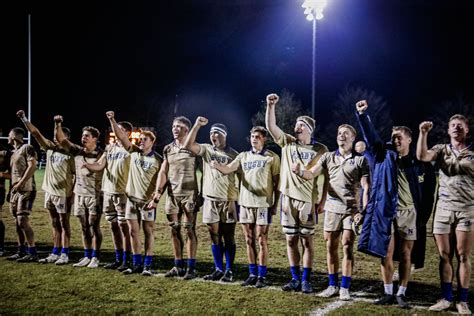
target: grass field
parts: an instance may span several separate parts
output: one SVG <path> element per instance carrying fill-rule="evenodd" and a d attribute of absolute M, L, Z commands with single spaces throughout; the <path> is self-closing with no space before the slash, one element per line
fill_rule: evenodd
<path fill-rule="evenodd" d="M 280 287 L 288 281 L 290 276 L 286 254 L 285 238 L 279 225 L 279 218 L 275 218 L 269 234 L 270 255 L 268 277 L 274 286 L 266 289 L 244 288 L 239 285 L 240 281 L 246 278 L 248 273 L 244 239 L 240 225 L 236 229 L 237 249 L 235 275 L 237 281 L 231 285 L 200 280 L 186 281 L 179 279 L 165 279 L 162 274 L 173 266 L 173 260 L 168 228 L 162 209 L 160 209 L 155 232 L 155 253 L 153 268 L 158 277 L 144 277 L 139 275 L 125 276 L 117 272 L 103 269 L 73 268 L 71 264 L 64 266 L 33 264 L 21 264 L 0 258 L 0 314 L 157 314 L 309 314 L 315 312 L 334 314 L 385 314 L 428 315 L 426 307 L 434 303 L 440 296 L 438 270 L 438 258 L 430 232 L 425 268 L 415 273 L 408 289 L 407 295 L 410 302 L 418 307 L 410 310 L 402 310 L 395 306 L 377 307 L 371 303 L 383 290 L 379 274 L 379 259 L 356 252 L 354 274 L 351 290 L 355 299 L 338 307 L 337 299 L 322 299 L 315 296 L 280 291 Z M 51 232 L 47 212 L 42 208 L 44 196 L 43 192 L 39 192 L 31 219 L 41 257 L 46 256 L 51 250 Z M 322 220 L 320 219 L 315 237 L 315 255 L 312 282 L 316 293 L 327 287 L 326 272 L 325 247 L 322 235 Z M 200 277 L 212 270 L 213 264 L 207 228 L 201 222 L 199 216 L 198 233 L 199 242 L 197 268 Z M 72 229 L 72 250 L 70 257 L 74 263 L 82 256 L 80 225 L 75 217 L 71 217 Z M 114 253 L 108 224 L 104 219 L 101 224 L 104 237 L 101 263 L 113 261 Z M 9 252 L 16 251 L 15 233 L 13 223 L 5 204 L 3 217 L 6 227 L 6 245 Z M 37 182 L 42 183 L 42 169 L 36 173 Z M 470 306 L 474 307 L 471 290 Z"/>

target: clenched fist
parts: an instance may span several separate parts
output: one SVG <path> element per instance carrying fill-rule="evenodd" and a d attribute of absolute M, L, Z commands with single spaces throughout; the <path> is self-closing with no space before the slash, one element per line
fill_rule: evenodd
<path fill-rule="evenodd" d="M 276 105 L 276 104 L 279 100 L 279 96 L 276 94 L 272 93 L 272 94 L 267 95 L 266 99 L 267 103 L 268 106 L 272 106 Z"/>
<path fill-rule="evenodd" d="M 201 127 L 204 126 L 208 124 L 208 119 L 204 117 L 200 116 L 198 116 L 195 122 L 195 126 L 196 125 Z"/>
<path fill-rule="evenodd" d="M 434 124 L 430 121 L 425 121 L 421 123 L 420 123 L 419 127 L 420 133 L 426 134 L 427 133 L 432 129 L 433 125 Z"/>
<path fill-rule="evenodd" d="M 368 104 L 366 100 L 361 100 L 356 103 L 356 109 L 360 115 L 361 114 L 364 113 L 367 109 L 368 108 Z"/>
<path fill-rule="evenodd" d="M 62 123 L 63 121 L 63 117 L 61 115 L 58 115 L 54 116 L 54 122 L 57 123 Z"/>
<path fill-rule="evenodd" d="M 19 110 L 19 112 L 18 110 L 16 114 L 17 116 L 17 117 L 21 119 L 21 118 L 25 117 L 25 112 L 23 110 Z"/>
<path fill-rule="evenodd" d="M 107 118 L 110 119 L 114 118 L 115 114 L 114 111 L 107 111 L 106 114 Z"/>

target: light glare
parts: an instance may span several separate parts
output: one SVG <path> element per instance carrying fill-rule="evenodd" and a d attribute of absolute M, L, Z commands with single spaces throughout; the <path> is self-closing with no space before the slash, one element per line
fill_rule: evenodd
<path fill-rule="evenodd" d="M 308 21 L 313 21 L 315 17 L 318 21 L 324 17 L 323 12 L 326 5 L 327 4 L 327 0 L 305 0 L 301 6 L 305 9 L 304 12 Z"/>

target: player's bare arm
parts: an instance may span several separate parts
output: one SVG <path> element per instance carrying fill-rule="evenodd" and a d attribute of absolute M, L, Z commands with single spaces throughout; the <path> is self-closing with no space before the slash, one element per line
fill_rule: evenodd
<path fill-rule="evenodd" d="M 152 199 L 149 203 L 147 207 L 150 209 L 155 208 L 159 202 L 165 189 L 166 185 L 168 181 L 168 176 L 169 164 L 167 160 L 165 159 L 162 163 L 157 177 L 156 184 L 156 189 L 154 193 L 153 194 Z"/>
<path fill-rule="evenodd" d="M 276 141 L 280 138 L 282 134 L 284 134 L 282 130 L 278 127 L 276 122 L 275 107 L 277 103 L 279 100 L 279 96 L 276 94 L 272 93 L 272 94 L 267 95 L 266 100 L 267 104 L 266 113 L 265 119 L 266 127 L 273 139 Z"/>
<path fill-rule="evenodd" d="M 428 149 L 427 140 L 429 132 L 432 128 L 433 127 L 433 123 L 429 121 L 425 121 L 419 124 L 419 135 L 417 143 L 416 153 L 417 159 L 421 160 L 422 161 L 427 162 L 435 160 L 437 156 L 436 152 L 432 151 Z"/>
<path fill-rule="evenodd" d="M 327 170 L 323 170 L 322 174 L 323 178 L 323 188 L 320 201 L 318 205 L 317 206 L 316 212 L 319 214 L 323 213 L 324 212 L 324 208 L 327 197 L 329 186 L 329 175 Z"/>
<path fill-rule="evenodd" d="M 65 135 L 62 130 L 62 126 L 63 118 L 61 115 L 55 115 L 54 118 L 55 126 L 56 138 L 58 142 L 64 149 L 69 150 L 73 145 L 68 139 Z"/>
<path fill-rule="evenodd" d="M 305 169 L 301 167 L 300 163 L 293 163 L 291 168 L 293 173 L 306 180 L 310 180 L 318 176 L 322 173 L 323 169 L 319 164 L 314 165 L 313 167 L 308 170 L 305 170 Z"/>
<path fill-rule="evenodd" d="M 232 164 L 226 164 L 228 165 L 220 164 L 216 161 L 212 161 L 210 164 L 211 167 L 217 170 L 225 175 L 229 174 L 233 172 L 237 171 L 238 167 L 238 166 L 239 165 L 235 166 Z"/>
<path fill-rule="evenodd" d="M 369 197 L 370 184 L 370 180 L 368 176 L 363 176 L 360 181 L 362 191 L 363 189 L 362 202 L 361 209 L 354 216 L 354 221 L 356 225 L 360 225 L 362 222 L 364 216 L 368 201 Z"/>
<path fill-rule="evenodd" d="M 357 102 L 356 103 L 356 109 L 359 114 L 363 114 L 368 108 L 368 104 L 366 100 L 361 100 Z"/>
<path fill-rule="evenodd" d="M 99 159 L 99 160 L 93 163 L 89 163 L 85 162 L 82 166 L 84 168 L 88 169 L 89 171 L 96 172 L 100 172 L 105 169 L 106 165 L 107 165 L 106 156 L 107 155 L 102 155 Z"/>
<path fill-rule="evenodd" d="M 41 147 L 46 148 L 50 148 L 54 146 L 54 144 L 49 140 L 45 138 L 37 128 L 37 127 L 32 124 L 28 119 L 25 114 L 26 113 L 22 110 L 18 110 L 16 114 L 18 118 L 22 121 L 25 127 L 31 134 L 34 137 Z"/>
<path fill-rule="evenodd" d="M 278 190 L 279 182 L 279 175 L 275 175 L 274 177 L 273 175 L 273 188 L 274 200 L 273 204 L 270 208 L 270 211 L 272 215 L 276 215 L 277 213 L 278 202 L 280 199 L 280 191 Z"/>
<path fill-rule="evenodd" d="M 120 141 L 125 149 L 128 150 L 134 145 L 130 142 L 129 137 L 118 125 L 115 118 L 115 114 L 114 111 L 106 111 L 106 116 L 109 120 L 112 129 L 115 135 Z"/>
<path fill-rule="evenodd" d="M 200 145 L 196 143 L 196 140 L 197 134 L 200 128 L 208 124 L 208 119 L 204 117 L 200 116 L 198 116 L 195 122 L 195 123 L 188 134 L 184 142 L 184 147 L 191 151 L 192 153 L 196 155 L 199 153 L 200 149 Z"/>

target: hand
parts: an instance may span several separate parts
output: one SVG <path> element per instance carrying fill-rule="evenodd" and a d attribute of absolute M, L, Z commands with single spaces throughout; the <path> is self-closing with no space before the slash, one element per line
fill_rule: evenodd
<path fill-rule="evenodd" d="M 211 168 L 216 169 L 218 169 L 216 167 L 218 163 L 214 160 L 213 159 L 210 163 Z"/>
<path fill-rule="evenodd" d="M 364 217 L 363 214 L 359 213 L 356 213 L 353 218 L 355 225 L 357 225 L 357 226 L 361 225 Z"/>
<path fill-rule="evenodd" d="M 196 125 L 200 127 L 202 127 L 208 124 L 208 119 L 204 117 L 200 116 L 198 116 L 195 122 L 195 126 Z"/>
<path fill-rule="evenodd" d="M 356 103 L 356 108 L 359 114 L 363 114 L 367 109 L 368 108 L 368 104 L 366 100 L 361 100 Z"/>
<path fill-rule="evenodd" d="M 18 110 L 16 114 L 19 119 L 20 117 L 20 119 L 25 117 L 25 112 L 22 110 Z"/>
<path fill-rule="evenodd" d="M 276 105 L 276 104 L 279 100 L 279 96 L 276 94 L 272 93 L 272 94 L 267 95 L 266 99 L 267 103 L 267 106 L 272 106 Z"/>
<path fill-rule="evenodd" d="M 161 194 L 157 192 L 155 192 L 152 197 L 152 200 L 147 204 L 146 208 L 149 209 L 155 209 L 158 204 L 161 197 Z"/>
<path fill-rule="evenodd" d="M 420 123 L 419 127 L 420 133 L 425 134 L 426 134 L 432 129 L 433 125 L 434 124 L 430 121 L 425 121 L 421 123 Z"/>
<path fill-rule="evenodd" d="M 63 121 L 63 117 L 61 115 L 58 115 L 54 116 L 54 122 L 57 123 L 62 123 Z"/>
<path fill-rule="evenodd" d="M 324 213 L 324 203 L 318 203 L 320 204 L 315 204 L 316 207 L 315 210 L 317 214 L 321 214 Z"/>
<path fill-rule="evenodd" d="M 21 190 L 23 186 L 23 183 L 20 181 L 18 182 L 14 185 L 13 186 L 11 189 L 11 192 L 14 193 Z"/>
<path fill-rule="evenodd" d="M 301 167 L 299 163 L 293 163 L 291 167 L 292 172 L 297 175 L 300 175 L 301 169 Z"/>
<path fill-rule="evenodd" d="M 273 216 L 277 214 L 277 206 L 275 203 L 274 205 L 270 207 L 270 214 Z"/>
<path fill-rule="evenodd" d="M 108 111 L 107 110 L 106 115 L 108 119 L 112 119 L 116 116 L 115 115 L 114 111 Z"/>

